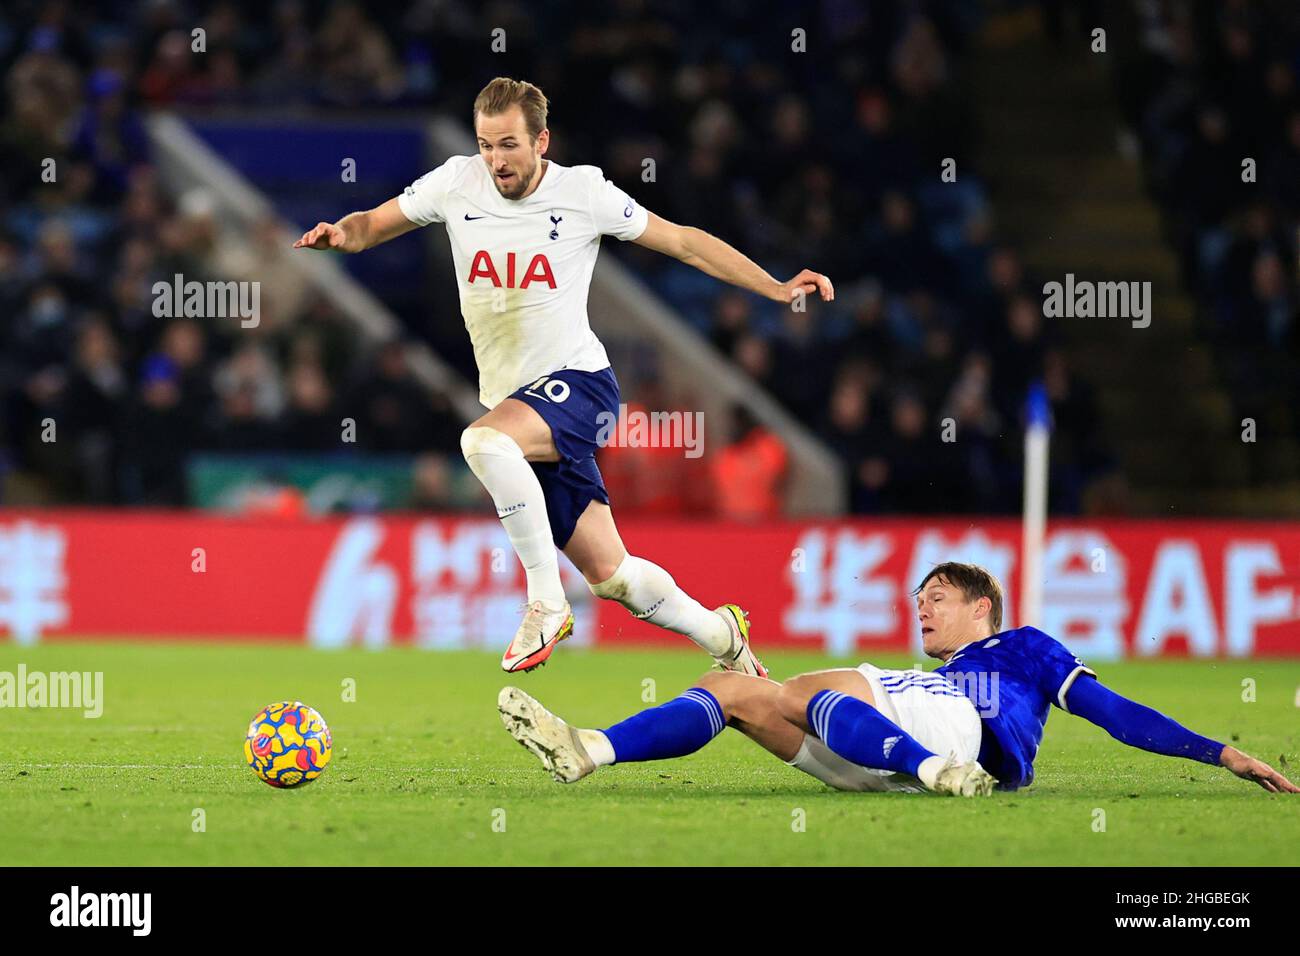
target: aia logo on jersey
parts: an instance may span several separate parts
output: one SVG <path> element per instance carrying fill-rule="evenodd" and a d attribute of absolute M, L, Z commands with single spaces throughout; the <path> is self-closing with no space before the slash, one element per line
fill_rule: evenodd
<path fill-rule="evenodd" d="M 557 288 L 553 272 L 548 259 L 543 253 L 534 255 L 517 282 L 517 255 L 513 252 L 507 253 L 505 259 L 504 281 L 489 252 L 480 249 L 474 256 L 467 282 L 472 285 L 477 279 L 486 279 L 496 288 L 525 289 L 534 283 L 543 283 L 553 290 Z"/>

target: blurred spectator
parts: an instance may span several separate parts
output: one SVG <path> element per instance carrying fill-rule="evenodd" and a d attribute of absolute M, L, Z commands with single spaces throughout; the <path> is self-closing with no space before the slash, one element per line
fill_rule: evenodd
<path fill-rule="evenodd" d="M 968 509 L 970 498 L 970 478 L 961 467 L 958 450 L 961 440 L 946 442 L 941 439 L 939 422 L 931 422 L 927 409 L 917 394 L 904 390 L 895 396 L 890 406 L 890 430 L 881 443 L 883 454 L 870 459 L 860 471 L 860 481 L 876 496 L 883 510 L 911 513 L 958 513 Z"/>
<path fill-rule="evenodd" d="M 122 433 L 125 494 L 128 500 L 141 505 L 179 507 L 186 503 L 185 455 L 195 447 L 194 425 L 183 409 L 178 367 L 169 357 L 159 354 L 145 361 L 135 398 L 128 407 Z"/>
<path fill-rule="evenodd" d="M 815 326 L 816 320 L 812 311 L 789 309 L 783 313 L 783 323 L 780 336 L 776 339 L 769 388 L 797 417 L 806 421 L 815 420 L 824 406 L 826 387 L 832 368 L 829 346 Z M 813 309 L 811 298 L 806 305 Z"/>
<path fill-rule="evenodd" d="M 452 471 L 445 456 L 433 454 L 422 454 L 416 460 L 413 473 L 412 507 L 416 510 L 434 510 L 446 507 L 446 503 L 454 497 Z"/>
<path fill-rule="evenodd" d="M 401 340 L 392 340 L 382 346 L 379 351 L 373 372 L 369 372 L 356 386 L 347 403 L 348 409 L 355 412 L 358 443 L 363 449 L 379 452 L 407 452 L 425 449 L 433 426 L 429 397 L 410 373 L 406 356 L 406 343 Z"/>
<path fill-rule="evenodd" d="M 322 77 L 322 95 L 327 101 L 344 105 L 354 105 L 376 98 L 383 100 L 397 98 L 403 90 L 403 76 L 386 36 L 367 16 L 360 5 L 349 0 L 334 0 L 316 37 L 316 54 Z"/>
<path fill-rule="evenodd" d="M 953 510 L 966 509 L 981 512 L 1005 512 L 1015 508 L 1015 476 L 1006 473 L 1014 467 L 1005 446 L 1019 440 L 1019 428 L 1006 429 L 992 399 L 992 364 L 982 352 L 970 353 L 940 412 L 941 421 L 951 419 L 954 431 L 955 456 L 959 464 L 958 473 L 965 476 L 964 501 L 953 501 Z M 1063 396 L 1069 387 L 1063 380 L 1060 386 Z M 1059 427 L 1068 430 L 1072 423 L 1062 422 Z"/>
<path fill-rule="evenodd" d="M 788 454 L 777 436 L 761 426 L 744 406 L 736 406 L 732 413 L 732 429 L 733 441 L 717 454 L 712 463 L 712 472 L 716 515 L 736 520 L 750 521 L 778 518 L 782 512 L 784 484 L 787 476 Z"/>
<path fill-rule="evenodd" d="M 1010 420 L 1017 421 L 1030 382 L 1041 377 L 1045 346 L 1041 303 L 1026 295 L 1016 295 L 1011 300 L 1007 310 L 1004 329 L 993 345 L 994 399 L 1001 413 Z"/>
<path fill-rule="evenodd" d="M 191 38 L 186 32 L 175 30 L 164 35 L 157 44 L 151 62 L 140 77 L 138 89 L 142 99 L 152 104 L 165 105 L 181 99 L 199 98 L 201 89 L 201 80 L 197 65 L 200 61 L 191 54 Z"/>
<path fill-rule="evenodd" d="M 239 510 L 241 514 L 254 517 L 286 519 L 300 519 L 308 513 L 308 503 L 303 490 L 288 484 L 269 481 L 252 487 L 241 503 Z"/>
<path fill-rule="evenodd" d="M 753 311 L 750 299 L 743 291 L 732 289 L 717 298 L 715 305 L 715 315 L 711 337 L 713 344 L 725 355 L 731 355 L 734 351 L 737 341 L 750 327 Z"/>
<path fill-rule="evenodd" d="M 175 319 L 165 326 L 159 342 L 159 351 L 172 361 L 177 371 L 182 407 L 197 429 L 203 427 L 205 416 L 215 400 L 206 353 L 207 344 L 199 321 L 194 319 Z"/>
<path fill-rule="evenodd" d="M 90 102 L 85 106 L 72 142 L 73 151 L 87 158 L 93 168 L 97 201 L 115 202 L 126 192 L 130 169 L 145 160 L 148 151 L 146 133 L 138 118 L 129 110 L 125 79 L 116 72 L 107 69 L 98 71 L 89 78 L 87 91 Z"/>
<path fill-rule="evenodd" d="M 736 340 L 732 357 L 741 369 L 756 383 L 769 389 L 773 385 L 772 362 L 772 347 L 766 339 L 754 334 L 744 334 Z"/>
<path fill-rule="evenodd" d="M 674 405 L 657 374 L 641 376 L 625 395 L 620 420 L 609 432 L 609 441 L 598 452 L 598 462 L 612 500 L 624 511 L 667 516 L 706 512 L 713 504 L 711 489 L 698 479 L 703 469 L 699 457 L 688 458 L 687 453 L 707 452 L 713 439 L 693 410 Z M 653 415 L 668 423 L 666 433 L 655 431 Z M 634 431 L 631 422 L 649 423 L 641 435 Z M 694 444 L 695 452 L 685 445 L 688 437 Z M 681 427 L 674 431 L 673 420 L 681 421 Z M 689 421 L 691 433 L 685 432 Z"/>
<path fill-rule="evenodd" d="M 107 321 L 101 316 L 94 316 L 84 321 L 79 333 L 74 361 L 58 416 L 64 439 L 72 448 L 73 460 L 67 473 L 76 486 L 68 490 L 70 497 L 93 504 L 108 504 L 117 500 L 117 445 L 119 421 L 128 390 L 128 383 L 119 358 L 117 344 Z"/>
<path fill-rule="evenodd" d="M 284 421 L 282 444 L 284 448 L 299 451 L 336 451 L 342 448 L 342 423 L 333 402 L 333 395 L 326 376 L 319 365 L 308 362 L 300 362 L 289 371 L 288 406 Z"/>
<path fill-rule="evenodd" d="M 1044 365 L 1044 382 L 1051 408 L 1053 432 L 1051 489 L 1054 497 L 1053 506 L 1075 510 L 1082 507 L 1086 481 L 1105 481 L 1114 471 L 1114 461 L 1103 440 L 1103 430 L 1093 388 L 1072 376 L 1065 353 L 1058 349 L 1046 353 Z"/>
<path fill-rule="evenodd" d="M 897 361 L 896 344 L 887 328 L 886 303 L 883 289 L 879 282 L 872 280 L 862 284 L 856 303 L 852 308 L 852 324 L 849 332 L 842 344 L 845 353 L 851 357 L 867 359 L 880 366 L 889 367 Z"/>

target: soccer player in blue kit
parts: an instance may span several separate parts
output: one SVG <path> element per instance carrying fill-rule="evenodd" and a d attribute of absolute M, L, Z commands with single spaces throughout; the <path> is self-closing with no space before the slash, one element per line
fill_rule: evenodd
<path fill-rule="evenodd" d="M 932 792 L 969 797 L 1029 786 L 1050 708 L 1054 706 L 1103 728 L 1121 742 L 1140 749 L 1223 767 L 1275 794 L 1300 792 L 1282 773 L 1234 748 L 1197 734 L 1156 711 L 1121 696 L 1096 679 L 1096 674 L 1059 642 L 1033 626 L 1002 631 L 1002 587 L 990 573 L 975 565 L 950 562 L 935 566 L 915 591 L 924 651 L 944 663 L 934 671 L 880 669 L 871 664 L 802 674 L 782 683 L 734 672 L 712 672 L 679 697 L 601 730 L 572 727 L 518 688 L 504 687 L 497 703 L 507 730 L 537 756 L 558 781 L 575 782 L 603 765 L 678 757 L 700 749 L 727 726 L 733 726 L 784 761 L 840 790 Z"/>

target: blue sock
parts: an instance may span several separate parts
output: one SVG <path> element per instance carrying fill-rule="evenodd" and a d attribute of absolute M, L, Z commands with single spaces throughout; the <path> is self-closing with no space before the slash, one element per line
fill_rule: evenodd
<path fill-rule="evenodd" d="M 812 697 L 807 707 L 807 721 L 816 734 L 829 749 L 849 761 L 868 768 L 915 774 L 921 763 L 933 754 L 875 708 L 865 702 L 839 692 L 823 690 Z"/>
<path fill-rule="evenodd" d="M 641 712 L 603 731 L 613 747 L 616 762 L 632 762 L 671 758 L 690 754 L 700 749 L 724 729 L 726 722 L 722 707 L 711 693 L 700 688 L 692 688 L 681 695 L 659 706 Z"/>

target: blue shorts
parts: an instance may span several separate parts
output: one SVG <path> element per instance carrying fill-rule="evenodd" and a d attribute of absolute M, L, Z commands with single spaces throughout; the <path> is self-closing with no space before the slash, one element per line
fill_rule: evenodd
<path fill-rule="evenodd" d="M 617 423 L 620 400 L 619 386 L 611 367 L 594 372 L 565 369 L 554 372 L 512 393 L 509 397 L 523 401 L 538 412 L 549 426 L 560 460 L 553 463 L 530 462 L 541 483 L 554 543 L 561 549 L 567 544 L 581 515 L 592 500 L 609 504 L 608 494 L 595 460 L 598 436 L 603 428 L 608 433 Z"/>

